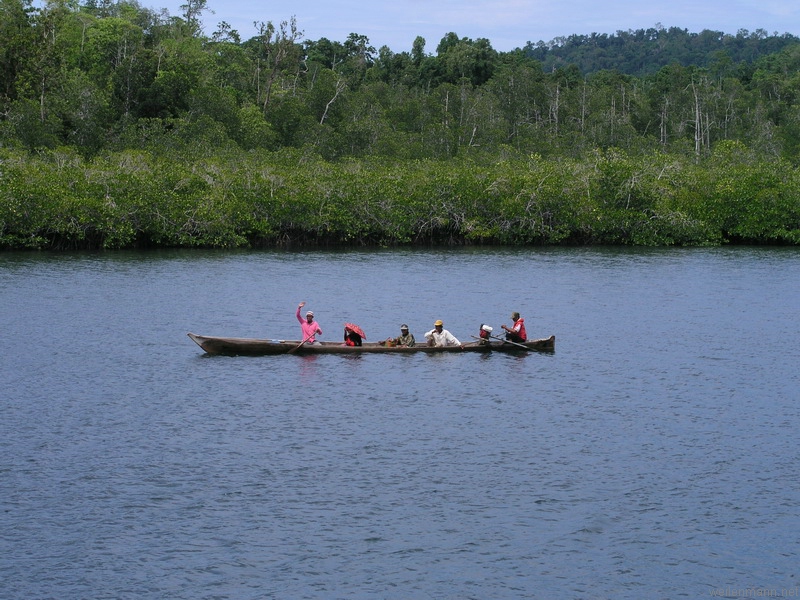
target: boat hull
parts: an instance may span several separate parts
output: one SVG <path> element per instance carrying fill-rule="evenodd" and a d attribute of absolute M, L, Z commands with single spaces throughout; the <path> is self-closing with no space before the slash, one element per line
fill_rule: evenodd
<path fill-rule="evenodd" d="M 555 335 L 548 338 L 528 341 L 522 344 L 518 344 L 501 341 L 493 341 L 488 343 L 476 342 L 465 343 L 463 346 L 437 347 L 418 345 L 411 347 L 389 346 L 378 343 L 365 343 L 361 346 L 348 346 L 335 342 L 319 342 L 312 344 L 301 344 L 300 340 L 281 340 L 203 336 L 188 332 L 189 337 L 208 354 L 217 355 L 230 355 L 263 356 L 289 354 L 307 355 L 318 354 L 356 354 L 389 353 L 393 354 L 463 352 L 482 352 L 524 353 L 528 351 L 545 352 L 555 352 Z"/>

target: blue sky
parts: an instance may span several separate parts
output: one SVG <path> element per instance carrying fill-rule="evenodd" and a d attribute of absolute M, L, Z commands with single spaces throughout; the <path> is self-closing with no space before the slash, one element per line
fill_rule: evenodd
<path fill-rule="evenodd" d="M 350 33 L 365 35 L 376 49 L 385 45 L 395 52 L 410 51 L 416 35 L 426 39 L 425 53 L 434 53 L 439 41 L 449 32 L 455 32 L 459 37 L 488 38 L 495 50 L 506 51 L 523 46 L 528 42 L 548 41 L 571 34 L 614 33 L 619 30 L 646 29 L 659 24 L 666 28 L 676 26 L 696 33 L 708 29 L 734 34 L 743 29 L 753 32 L 759 28 L 771 33 L 800 35 L 800 0 L 794 0 L 587 0 L 400 0 L 370 3 L 352 0 L 308 0 L 301 2 L 282 0 L 207 0 L 208 9 L 202 19 L 207 33 L 212 33 L 220 21 L 225 21 L 238 31 L 244 41 L 257 33 L 253 21 L 278 23 L 294 16 L 305 40 L 316 40 L 325 37 L 333 41 L 344 41 Z M 182 15 L 181 6 L 186 0 L 139 0 L 142 6 L 157 9 L 167 9 L 171 15 Z"/>

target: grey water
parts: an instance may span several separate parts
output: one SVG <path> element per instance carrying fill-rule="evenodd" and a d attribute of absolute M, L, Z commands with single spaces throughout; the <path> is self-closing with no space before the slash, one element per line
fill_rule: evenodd
<path fill-rule="evenodd" d="M 0 266 L 0 599 L 329 599 L 694 598 L 763 593 L 800 595 L 800 450 L 800 349 L 800 250 L 788 248 L 718 248 L 714 249 L 504 249 L 316 252 L 175 251 L 55 254 L 1 253 Z M 418 338 L 439 318 L 461 341 L 470 341 L 482 322 L 499 328 L 515 309 L 525 316 L 529 337 L 557 336 L 554 354 L 211 357 L 185 336 L 190 331 L 206 335 L 299 339 L 294 312 L 300 300 L 315 312 L 326 340 L 340 340 L 344 321 L 357 322 L 372 341 L 395 335 L 404 322 Z"/>

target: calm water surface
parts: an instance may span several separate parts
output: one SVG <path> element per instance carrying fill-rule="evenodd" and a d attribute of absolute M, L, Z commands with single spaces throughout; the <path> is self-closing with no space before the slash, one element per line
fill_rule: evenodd
<path fill-rule="evenodd" d="M 750 590 L 800 593 L 799 323 L 800 253 L 797 249 L 734 249 L 697 250 L 400 251 L 327 253 L 183 252 L 84 254 L 0 253 L 0 599 L 312 599 L 699 598 Z M 301 299 L 315 312 L 328 340 L 339 340 L 344 321 L 356 321 L 372 341 L 396 334 L 404 321 L 419 338 L 438 317 L 461 340 L 470 340 L 484 321 L 499 329 L 514 309 L 524 314 L 531 337 L 558 336 L 553 355 L 396 355 L 234 358 L 205 356 L 185 333 L 298 339 L 294 309 Z"/>

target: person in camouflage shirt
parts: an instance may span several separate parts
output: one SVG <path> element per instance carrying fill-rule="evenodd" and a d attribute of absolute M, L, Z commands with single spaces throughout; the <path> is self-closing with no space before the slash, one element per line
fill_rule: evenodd
<path fill-rule="evenodd" d="M 416 343 L 413 334 L 409 333 L 409 328 L 407 324 L 402 324 L 400 328 L 401 334 L 399 337 L 395 338 L 395 342 L 398 346 L 402 346 L 413 347 Z"/>

